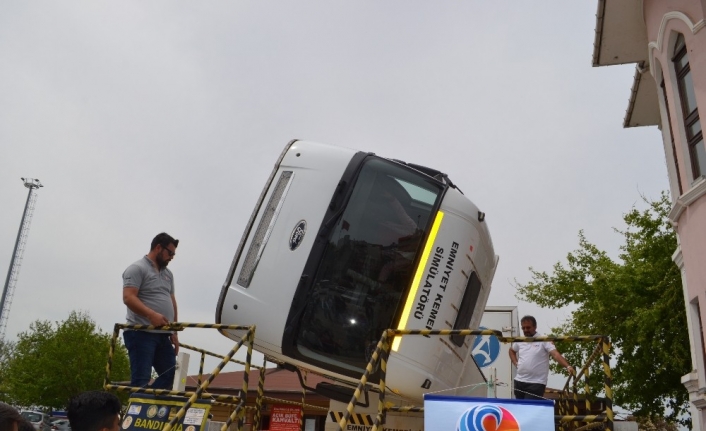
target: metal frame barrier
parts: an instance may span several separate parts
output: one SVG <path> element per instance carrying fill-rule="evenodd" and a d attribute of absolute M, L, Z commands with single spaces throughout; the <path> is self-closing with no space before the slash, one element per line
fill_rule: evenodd
<path fill-rule="evenodd" d="M 425 408 L 416 406 L 387 406 L 385 402 L 386 385 L 385 381 L 388 361 L 392 341 L 394 337 L 408 335 L 436 336 L 459 335 L 463 336 L 472 335 L 495 335 L 502 343 L 523 342 L 566 341 L 579 342 L 594 341 L 598 344 L 587 362 L 575 376 L 569 376 L 558 402 L 560 415 L 555 416 L 555 422 L 564 429 L 569 429 L 573 423 L 584 423 L 588 424 L 577 429 L 588 429 L 596 427 L 601 421 L 607 430 L 613 431 L 612 386 L 612 380 L 610 368 L 610 339 L 606 336 L 600 335 L 551 337 L 547 336 L 535 337 L 504 337 L 500 331 L 494 330 L 409 330 L 389 329 L 384 331 L 371 357 L 343 416 L 338 423 L 339 430 L 344 430 L 355 409 L 357 402 L 365 387 L 370 376 L 378 366 L 380 371 L 378 412 L 375 418 L 371 431 L 377 431 L 382 429 L 387 411 L 404 412 L 423 412 Z M 601 356 L 604 373 L 605 411 L 598 415 L 578 415 L 578 382 L 583 376 L 585 380 L 586 402 L 587 411 L 590 411 L 590 407 L 588 384 L 588 370 L 592 361 Z M 570 399 L 574 401 L 574 415 L 570 414 Z M 568 388 L 573 378 L 573 393 L 570 394 Z"/>
<path fill-rule="evenodd" d="M 328 410 L 328 408 L 304 404 L 306 389 L 303 389 L 302 403 L 268 397 L 264 396 L 264 387 L 266 366 L 267 360 L 264 358 L 262 367 L 251 364 L 256 326 L 246 326 L 198 323 L 175 322 L 169 325 L 160 327 L 144 325 L 115 324 L 109 351 L 105 378 L 103 386 L 105 390 L 113 390 L 118 392 L 147 393 L 159 395 L 190 397 L 185 404 L 161 431 L 170 431 L 176 423 L 185 413 L 195 400 L 201 397 L 212 399 L 214 405 L 236 406 L 220 430 L 226 431 L 234 422 L 238 423 L 237 430 L 242 430 L 245 411 L 255 409 L 254 429 L 259 430 L 262 418 L 261 414 L 264 401 L 282 404 L 296 405 L 304 408 Z M 197 386 L 197 390 L 193 392 L 185 392 L 120 385 L 110 381 L 111 369 L 117 341 L 121 330 L 157 330 L 182 331 L 188 328 L 194 328 L 228 330 L 241 330 L 246 332 L 230 351 L 227 355 L 221 355 L 180 342 L 180 347 L 197 352 L 201 354 Z M 234 363 L 245 366 L 241 396 L 211 393 L 205 391 L 215 378 L 228 363 Z M 246 406 L 250 372 L 251 368 L 258 370 L 259 374 L 255 407 Z M 203 378 L 204 363 L 206 355 L 221 359 L 221 361 L 204 382 Z M 244 343 L 247 347 L 246 362 L 240 361 L 232 358 Z"/>
<path fill-rule="evenodd" d="M 253 407 L 246 407 L 250 369 L 255 368 L 261 373 L 258 383 L 254 429 L 259 430 L 263 401 L 295 405 L 305 408 L 328 410 L 322 407 L 304 404 L 307 389 L 303 388 L 302 402 L 281 400 L 264 396 L 265 360 L 262 367 L 251 365 L 256 326 L 175 322 L 165 326 L 115 324 L 107 362 L 103 389 L 124 392 L 189 397 L 186 403 L 161 431 L 170 431 L 197 399 L 204 397 L 211 398 L 215 405 L 236 406 L 221 431 L 226 431 L 233 422 L 238 421 L 238 430 L 242 430 L 244 412 Z M 381 430 L 387 412 L 423 412 L 425 408 L 417 406 L 395 406 L 385 402 L 387 364 L 394 337 L 407 335 L 440 336 L 495 335 L 502 343 L 521 342 L 568 341 L 575 342 L 595 341 L 597 345 L 587 362 L 575 376 L 569 376 L 557 402 L 560 414 L 555 417 L 555 422 L 564 429 L 577 431 L 605 425 L 605 429 L 613 431 L 612 384 L 610 365 L 610 339 L 605 335 L 548 337 L 504 337 L 500 331 L 490 329 L 482 330 L 409 330 L 389 329 L 384 331 L 371 357 L 343 416 L 338 423 L 340 431 L 345 429 L 370 376 L 378 366 L 380 371 L 378 411 L 371 431 Z M 112 362 L 120 330 L 157 330 L 180 331 L 189 328 L 196 328 L 247 331 L 226 355 L 220 355 L 182 343 L 181 347 L 201 353 L 201 359 L 196 392 L 186 392 L 158 389 L 152 389 L 122 385 L 110 381 Z M 584 378 L 584 392 L 586 396 L 586 410 L 590 412 L 589 366 L 600 357 L 602 361 L 604 375 L 605 411 L 598 415 L 578 415 L 578 393 L 579 381 Z M 210 393 L 205 391 L 229 361 L 245 366 L 241 396 Z M 205 355 L 221 358 L 220 362 L 205 381 L 202 380 Z M 231 359 L 243 344 L 247 345 L 246 362 Z M 576 423 L 587 424 L 576 429 Z M 303 429 L 303 419 L 299 427 Z"/>
<path fill-rule="evenodd" d="M 106 375 L 103 387 L 107 390 L 115 390 L 119 392 L 142 393 L 148 393 L 158 395 L 170 395 L 188 397 L 187 402 L 164 427 L 161 431 L 170 431 L 196 400 L 202 397 L 208 397 L 218 402 L 236 406 L 225 424 L 221 427 L 221 431 L 225 431 L 234 421 L 238 419 L 238 430 L 242 429 L 242 417 L 245 410 L 245 403 L 247 396 L 253 346 L 254 342 L 255 326 L 248 326 L 213 324 L 175 322 L 168 325 L 162 326 L 115 324 L 106 367 Z M 230 351 L 225 356 L 217 355 L 198 349 L 202 354 L 200 371 L 196 392 L 187 392 L 158 389 L 152 389 L 115 384 L 110 381 L 111 368 L 116 345 L 120 330 L 156 330 L 181 331 L 187 328 L 201 328 L 227 330 L 242 330 L 246 332 Z M 245 371 L 243 376 L 242 397 L 208 393 L 206 389 L 229 361 L 245 365 Z M 211 354 L 222 359 L 210 375 L 206 381 L 202 382 L 203 363 L 205 354 Z M 231 359 L 243 344 L 247 344 L 246 363 Z M 192 346 L 182 345 L 187 349 Z"/>

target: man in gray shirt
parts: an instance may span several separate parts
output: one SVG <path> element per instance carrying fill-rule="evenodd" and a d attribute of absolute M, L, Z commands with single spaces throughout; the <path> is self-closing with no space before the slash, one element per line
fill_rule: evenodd
<path fill-rule="evenodd" d="M 141 259 L 129 266 L 123 273 L 123 301 L 127 308 L 127 324 L 163 326 L 177 320 L 177 303 L 175 298 L 173 273 L 166 267 L 173 258 L 179 241 L 164 233 L 160 233 L 152 240 L 150 252 Z M 154 389 L 171 389 L 175 373 L 176 357 L 179 347 L 177 333 L 160 330 L 126 330 L 123 334 L 130 361 L 131 373 L 131 386 L 144 387 L 148 385 L 153 366 L 158 376 L 151 386 Z"/>

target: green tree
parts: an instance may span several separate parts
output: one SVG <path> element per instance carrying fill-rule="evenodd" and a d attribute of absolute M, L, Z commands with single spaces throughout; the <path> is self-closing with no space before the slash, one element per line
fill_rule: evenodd
<path fill-rule="evenodd" d="M 662 417 L 656 416 L 650 417 L 642 417 L 637 420 L 639 427 L 640 431 L 679 431 L 678 426 L 673 422 L 669 421 Z"/>
<path fill-rule="evenodd" d="M 6 377 L 10 359 L 13 357 L 14 351 L 14 343 L 5 338 L 0 340 L 0 400 L 5 401 L 8 397 L 6 391 Z"/>
<path fill-rule="evenodd" d="M 84 391 L 102 389 L 110 342 L 113 335 L 101 331 L 87 313 L 72 311 L 67 320 L 53 324 L 47 321 L 36 321 L 31 324 L 29 330 L 18 334 L 13 356 L 8 363 L 3 385 L 8 397 L 7 401 L 22 405 L 36 405 L 55 408 L 64 408 L 70 398 Z M 126 350 L 120 341 L 114 353 L 111 380 L 129 380 L 129 363 Z"/>
<path fill-rule="evenodd" d="M 576 307 L 569 321 L 552 331 L 561 335 L 601 334 L 611 336 L 614 362 L 612 366 L 614 402 L 634 411 L 636 416 L 666 416 L 669 421 L 676 421 L 688 411 L 688 393 L 680 381 L 681 376 L 689 372 L 691 367 L 684 298 L 679 271 L 671 258 L 677 246 L 676 236 L 667 216 L 670 209 L 669 197 L 664 192 L 659 200 L 647 201 L 649 208 L 640 212 L 634 208 L 623 217 L 628 229 L 616 231 L 624 236 L 625 243 L 620 247 L 619 261 L 615 261 L 585 238 L 583 232 L 579 232 L 579 248 L 567 255 L 566 263 L 556 263 L 551 273 L 535 271 L 531 268 L 532 282 L 518 285 L 517 297 L 547 308 Z M 571 363 L 584 364 L 594 347 L 592 343 L 563 343 L 559 348 Z M 603 372 L 597 363 L 592 371 L 591 383 L 595 392 L 601 389 Z"/>

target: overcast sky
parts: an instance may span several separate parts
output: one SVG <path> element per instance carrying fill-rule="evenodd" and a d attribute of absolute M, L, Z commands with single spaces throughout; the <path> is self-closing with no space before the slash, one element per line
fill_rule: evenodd
<path fill-rule="evenodd" d="M 562 323 L 571 310 L 545 311 L 514 298 L 514 280 L 529 281 L 529 266 L 545 271 L 578 245 L 577 232 L 584 228 L 587 238 L 616 257 L 621 237 L 613 232 L 633 203 L 642 208 L 640 194 L 656 199 L 668 183 L 660 134 L 656 128 L 622 129 L 634 67 L 591 68 L 597 1 L 482 2 L 478 1 L 207 1 L 36 2 L 0 1 L 0 273 L 4 282 L 27 193 L 19 177 L 39 178 L 42 183 L 6 332 L 10 339 L 36 319 L 63 321 L 71 310 L 86 310 L 105 331 L 124 319 L 121 276 L 125 267 L 148 252 L 150 239 L 164 230 L 182 241 L 173 262 L 181 322 L 213 322 L 217 299 L 246 222 L 278 155 L 289 140 L 297 138 L 354 148 L 443 170 L 485 213 L 500 262 L 488 305 L 518 305 L 520 314 L 537 314 L 540 332 Z M 233 344 L 218 334 L 191 330 L 181 335 L 182 341 L 225 353 Z"/>

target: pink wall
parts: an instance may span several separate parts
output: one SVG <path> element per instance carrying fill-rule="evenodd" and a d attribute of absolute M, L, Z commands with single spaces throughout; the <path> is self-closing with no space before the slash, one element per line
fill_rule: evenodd
<path fill-rule="evenodd" d="M 696 297 L 699 293 L 703 294 L 706 289 L 706 196 L 702 196 L 699 200 L 690 205 L 681 216 L 679 220 L 678 231 L 681 242 L 682 251 L 686 273 L 686 281 L 689 299 Z M 702 307 L 702 314 L 706 313 L 706 307 Z M 706 322 L 706 315 L 702 315 L 702 320 Z"/>
<path fill-rule="evenodd" d="M 695 36 L 687 23 L 680 19 L 672 19 L 667 22 L 663 34 L 663 39 L 659 40 L 659 32 L 664 15 L 670 12 L 678 11 L 683 13 L 695 24 L 702 20 L 704 15 L 700 1 L 687 2 L 683 1 L 647 0 L 643 4 L 649 42 L 657 43 L 660 49 L 650 49 L 650 53 L 654 56 L 654 60 L 652 73 L 656 81 L 659 80 L 659 70 L 663 71 L 667 86 L 667 96 L 671 112 L 672 128 L 677 143 L 686 141 L 681 125 L 682 117 L 679 105 L 675 96 L 677 89 L 668 84 L 674 84 L 671 59 L 673 55 L 674 32 L 683 34 L 687 45 L 689 60 L 694 80 L 694 87 L 698 106 L 706 108 L 706 29 L 699 31 Z M 690 174 L 691 169 L 686 146 L 676 153 L 684 192 L 688 190 L 693 180 Z M 702 108 L 702 117 L 706 119 L 706 109 Z M 678 3 L 680 8 L 673 7 Z"/>
<path fill-rule="evenodd" d="M 706 28 L 699 30 L 695 36 L 686 21 L 677 18 L 667 21 L 660 40 L 659 33 L 664 16 L 670 12 L 680 12 L 686 15 L 694 26 L 703 19 L 706 8 L 706 0 L 643 0 L 643 11 L 649 43 L 657 43 L 658 48 L 650 48 L 650 54 L 654 59 L 651 72 L 657 81 L 660 77 L 658 72 L 661 68 L 667 84 L 667 95 L 672 121 L 671 127 L 677 146 L 677 159 L 684 193 L 688 192 L 691 187 L 693 180 L 682 122 L 681 106 L 677 101 L 675 82 L 671 60 L 673 55 L 674 31 L 683 34 L 687 46 L 697 103 L 700 108 L 701 123 L 706 125 Z M 706 308 L 703 303 L 706 298 L 706 195 L 703 195 L 684 210 L 677 222 L 686 276 L 687 292 L 689 300 L 699 296 L 701 304 L 702 320 L 706 323 Z M 671 190 L 679 190 L 676 186 Z"/>
<path fill-rule="evenodd" d="M 643 0 L 643 13 L 647 28 L 648 41 L 656 41 L 659 28 L 663 16 L 669 12 L 681 12 L 687 15 L 692 22 L 696 23 L 704 17 L 704 9 L 699 1 L 669 0 Z"/>

